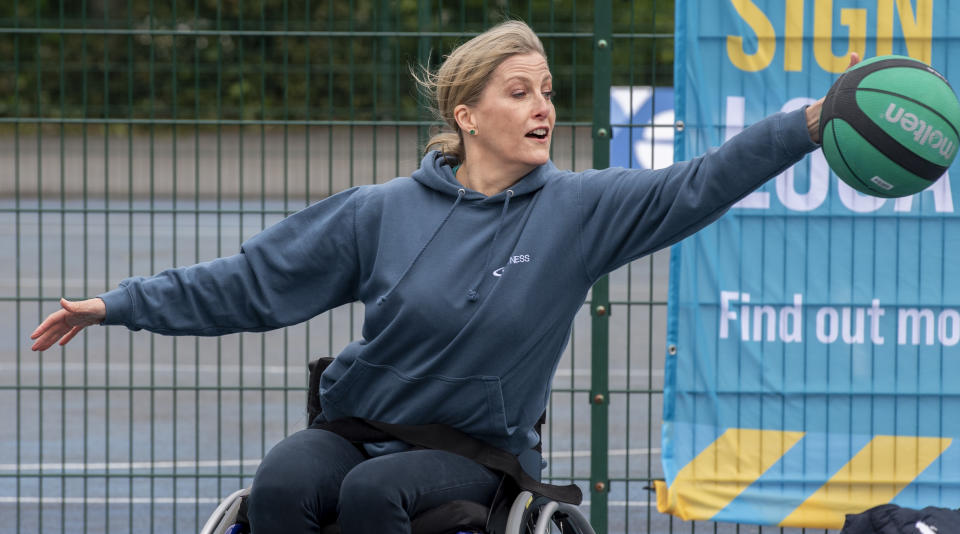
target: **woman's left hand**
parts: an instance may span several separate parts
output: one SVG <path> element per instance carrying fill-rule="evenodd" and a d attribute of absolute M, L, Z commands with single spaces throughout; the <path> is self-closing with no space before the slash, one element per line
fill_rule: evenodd
<path fill-rule="evenodd" d="M 806 108 L 806 116 L 808 128 L 811 140 L 816 143 L 820 144 L 820 115 L 824 98 L 821 98 Z M 859 63 L 861 57 L 855 52 L 851 52 L 848 69 Z"/>

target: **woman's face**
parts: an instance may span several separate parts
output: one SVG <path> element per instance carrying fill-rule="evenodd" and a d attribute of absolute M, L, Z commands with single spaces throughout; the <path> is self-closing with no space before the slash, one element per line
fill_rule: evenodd
<path fill-rule="evenodd" d="M 464 108 L 465 112 L 457 115 L 466 138 L 467 159 L 501 165 L 506 172 L 515 170 L 522 176 L 537 166 L 547 162 L 556 114 L 552 99 L 552 79 L 546 59 L 537 53 L 510 56 L 498 66 L 476 105 Z M 476 135 L 469 135 L 470 129 L 476 129 Z"/>

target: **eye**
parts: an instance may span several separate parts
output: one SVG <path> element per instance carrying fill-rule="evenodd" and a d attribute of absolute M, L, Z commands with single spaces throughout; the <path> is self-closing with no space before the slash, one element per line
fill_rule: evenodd
<path fill-rule="evenodd" d="M 511 92 L 511 96 L 515 98 L 523 98 L 526 96 L 526 92 L 521 90 L 519 90 L 512 93 Z"/>
<path fill-rule="evenodd" d="M 554 99 L 555 95 L 555 91 L 549 90 L 551 91 L 546 91 L 542 92 L 542 95 L 546 100 L 551 101 Z"/>

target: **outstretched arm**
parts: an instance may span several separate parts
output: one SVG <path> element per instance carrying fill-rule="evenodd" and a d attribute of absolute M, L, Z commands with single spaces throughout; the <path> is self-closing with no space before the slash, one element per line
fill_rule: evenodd
<path fill-rule="evenodd" d="M 106 309 L 102 299 L 96 298 L 79 301 L 70 301 L 60 298 L 61 309 L 50 314 L 34 331 L 31 335 L 31 339 L 35 341 L 31 349 L 35 351 L 44 351 L 59 340 L 59 345 L 64 345 L 72 339 L 82 330 L 88 326 L 101 323 L 105 319 Z"/>
<path fill-rule="evenodd" d="M 238 254 L 190 266 L 166 270 L 151 277 L 134 277 L 123 280 L 119 287 L 93 299 L 75 302 L 61 301 L 62 309 L 51 314 L 32 334 L 33 350 L 45 350 L 58 341 L 65 344 L 87 326 L 100 323 L 124 325 L 133 330 L 144 330 L 167 335 L 219 335 L 242 331 L 264 331 L 299 323 L 336 306 L 356 299 L 360 271 L 355 235 L 355 194 L 358 189 L 354 188 L 325 199 L 281 221 L 245 242 Z"/>
<path fill-rule="evenodd" d="M 607 169 L 582 173 L 580 194 L 581 212 L 581 241 L 590 250 L 582 252 L 589 277 L 596 278 L 630 261 L 680 241 L 719 218 L 736 202 L 816 148 L 820 141 L 820 115 L 823 98 L 802 110 L 774 114 L 754 124 L 705 155 L 658 170 L 626 169 Z M 850 66 L 856 65 L 860 58 L 851 53 Z"/>

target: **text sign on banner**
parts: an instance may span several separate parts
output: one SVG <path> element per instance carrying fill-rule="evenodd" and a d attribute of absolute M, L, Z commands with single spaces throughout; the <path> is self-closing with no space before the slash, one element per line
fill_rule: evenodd
<path fill-rule="evenodd" d="M 887 502 L 909 507 L 941 506 L 955 508 L 960 500 L 960 323 L 960 221 L 949 173 L 924 192 L 901 199 L 882 199 L 859 194 L 831 173 L 819 149 L 741 201 L 722 219 L 672 249 L 667 345 L 678 349 L 667 355 L 663 439 L 664 482 L 657 486 L 659 510 L 684 518 L 800 527 L 841 528 L 845 516 Z M 960 27 L 960 9 L 950 9 L 947 0 L 727 0 L 712 2 L 677 0 L 675 108 L 686 128 L 676 135 L 677 160 L 697 156 L 770 113 L 797 109 L 823 96 L 848 63 L 849 51 L 867 57 L 894 53 L 926 61 L 948 78 L 960 75 L 960 46 L 952 28 Z"/>

